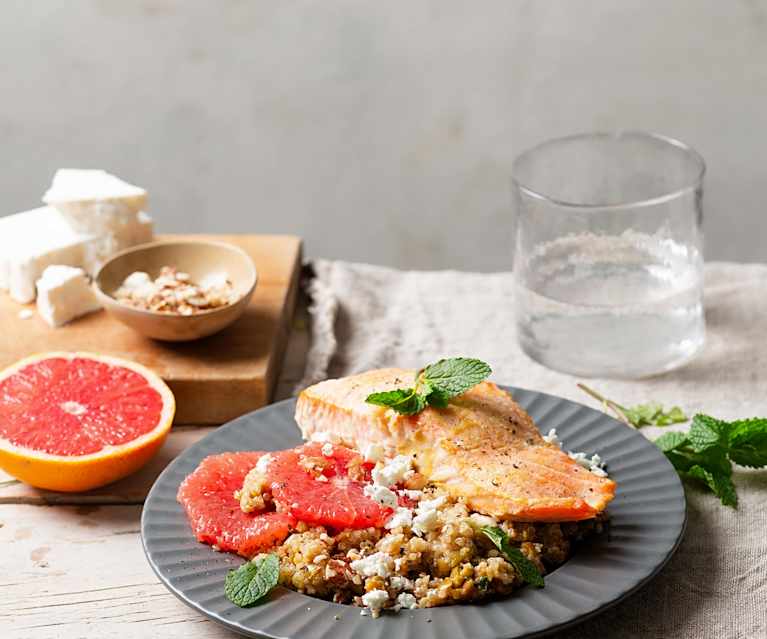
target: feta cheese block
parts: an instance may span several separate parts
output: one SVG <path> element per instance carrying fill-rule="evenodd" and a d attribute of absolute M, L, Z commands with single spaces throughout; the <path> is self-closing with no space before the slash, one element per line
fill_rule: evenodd
<path fill-rule="evenodd" d="M 83 265 L 87 255 L 92 252 L 96 239 L 95 235 L 74 231 L 59 211 L 49 207 L 43 207 L 0 219 L 0 285 L 7 290 L 12 298 L 21 303 L 29 303 L 35 299 L 35 283 L 47 266 L 54 264 L 77 266 Z"/>
<path fill-rule="evenodd" d="M 45 321 L 53 327 L 58 327 L 78 317 L 100 309 L 100 305 L 83 270 L 79 268 L 63 265 L 51 265 L 46 268 L 41 277 L 37 282 L 37 306 L 38 312 Z"/>
<path fill-rule="evenodd" d="M 148 197 L 146 190 L 128 183 L 102 170 L 78 169 L 59 169 L 54 176 L 51 186 L 43 196 L 43 202 L 57 208 L 70 218 L 75 226 L 80 226 L 80 230 L 102 230 L 93 228 L 94 220 L 100 218 L 105 222 L 118 217 L 133 218 L 141 211 L 146 209 Z M 112 230 L 106 227 L 103 230 Z"/>
<path fill-rule="evenodd" d="M 75 230 L 99 236 L 86 258 L 85 268 L 93 274 L 112 254 L 131 246 L 151 241 L 153 234 L 153 221 L 143 210 L 147 203 L 147 194 L 145 190 L 130 184 L 102 170 L 60 169 L 55 175 L 51 186 L 42 199 L 61 212 Z"/>
<path fill-rule="evenodd" d="M 133 230 L 133 234 L 131 240 L 131 245 L 141 244 L 151 242 L 154 237 L 154 221 L 146 212 L 140 211 L 137 215 L 136 224 Z"/>

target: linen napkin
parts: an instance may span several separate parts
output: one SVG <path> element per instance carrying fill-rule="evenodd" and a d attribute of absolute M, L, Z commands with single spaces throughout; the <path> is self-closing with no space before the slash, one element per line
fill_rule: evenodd
<path fill-rule="evenodd" d="M 446 356 L 475 356 L 492 364 L 494 381 L 559 395 L 597 408 L 594 402 L 575 386 L 581 379 L 547 369 L 528 358 L 517 346 L 514 319 L 514 293 L 511 273 L 419 272 L 337 261 L 313 261 L 314 277 L 308 281 L 312 340 L 301 388 L 319 380 L 386 366 L 417 367 Z M 723 507 L 715 496 L 687 485 L 688 527 L 682 545 L 668 565 L 647 586 L 612 609 L 557 636 L 579 638 L 680 637 L 725 639 L 767 637 L 767 471 L 736 470 L 734 477 L 741 502 L 737 510 Z M 694 361 L 676 371 L 639 381 L 587 380 L 588 385 L 627 406 L 651 400 L 682 407 L 689 416 L 700 411 L 725 419 L 767 416 L 767 265 L 709 263 L 705 272 L 706 346 Z M 645 427 L 640 432 L 652 439 L 669 429 Z M 671 427 L 683 431 L 686 425 Z"/>

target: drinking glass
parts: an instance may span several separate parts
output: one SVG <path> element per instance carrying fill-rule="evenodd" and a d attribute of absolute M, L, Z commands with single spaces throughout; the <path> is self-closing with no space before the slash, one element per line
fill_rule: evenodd
<path fill-rule="evenodd" d="M 654 133 L 628 132 L 582 134 L 548 141 L 523 153 L 513 163 L 513 186 L 517 217 L 514 265 L 516 296 L 516 321 L 519 344 L 531 358 L 553 369 L 585 377 L 637 378 L 668 371 L 689 361 L 701 348 L 706 338 L 702 298 L 703 267 L 702 248 L 702 184 L 706 166 L 700 154 L 681 142 Z"/>

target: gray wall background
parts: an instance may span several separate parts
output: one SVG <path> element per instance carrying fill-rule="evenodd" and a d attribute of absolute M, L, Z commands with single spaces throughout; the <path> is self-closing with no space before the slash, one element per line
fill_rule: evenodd
<path fill-rule="evenodd" d="M 665 133 L 693 144 L 709 162 L 705 203 L 708 258 L 763 262 L 766 256 L 765 176 L 767 168 L 767 0 L 405 0 L 382 2 L 351 0 L 273 1 L 199 0 L 4 0 L 0 6 L 0 215 L 36 206 L 56 167 L 105 168 L 150 190 L 151 212 L 163 232 L 289 232 L 305 237 L 308 254 L 419 268 L 510 269 L 512 221 L 509 176 L 512 157 L 545 138 L 592 129 L 639 128 Z"/>

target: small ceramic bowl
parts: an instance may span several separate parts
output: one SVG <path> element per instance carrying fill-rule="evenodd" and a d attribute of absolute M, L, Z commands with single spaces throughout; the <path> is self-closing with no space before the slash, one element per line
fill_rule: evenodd
<path fill-rule="evenodd" d="M 213 241 L 169 240 L 139 245 L 120 252 L 103 264 L 94 279 L 94 288 L 98 298 L 108 313 L 123 323 L 151 338 L 167 341 L 189 341 L 212 335 L 231 324 L 241 316 L 250 301 L 257 282 L 257 272 L 252 260 L 243 250 L 232 245 Z M 194 282 L 199 282 L 208 276 L 224 273 L 232 283 L 238 298 L 233 304 L 200 312 L 193 315 L 182 315 L 138 309 L 117 301 L 113 296 L 128 275 L 137 271 L 146 272 L 154 280 L 163 266 L 174 266 L 180 271 L 188 273 Z"/>

